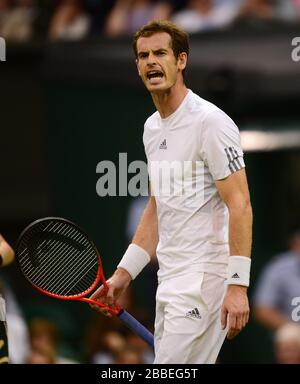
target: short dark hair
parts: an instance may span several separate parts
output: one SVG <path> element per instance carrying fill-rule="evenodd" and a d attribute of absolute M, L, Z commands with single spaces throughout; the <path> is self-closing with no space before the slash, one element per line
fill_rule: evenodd
<path fill-rule="evenodd" d="M 173 51 L 176 58 L 181 54 L 179 53 L 185 52 L 188 56 L 189 52 L 189 37 L 187 33 L 178 26 L 172 22 L 163 20 L 157 21 L 152 21 L 148 23 L 141 28 L 135 33 L 133 41 L 133 49 L 137 58 L 137 42 L 139 38 L 144 37 L 149 37 L 156 33 L 160 33 L 165 32 L 169 34 L 171 38 L 171 47 Z"/>

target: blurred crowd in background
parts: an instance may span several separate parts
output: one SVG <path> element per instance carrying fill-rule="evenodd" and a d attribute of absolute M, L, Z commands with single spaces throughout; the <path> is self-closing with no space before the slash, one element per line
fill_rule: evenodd
<path fill-rule="evenodd" d="M 110 318 L 102 316 L 95 312 L 91 314 L 88 322 L 77 336 L 79 343 L 77 348 L 72 345 L 72 341 L 66 339 L 63 331 L 57 321 L 51 316 L 40 314 L 28 320 L 24 314 L 17 298 L 7 284 L 2 285 L 2 293 L 6 299 L 7 309 L 6 317 L 8 326 L 9 360 L 10 364 L 74 364 L 78 363 L 97 364 L 153 364 L 154 354 L 152 350 L 141 338 L 124 326 L 117 317 Z M 153 332 L 153 327 L 148 315 L 136 307 L 133 300 L 132 290 L 128 289 L 119 302 L 124 307 L 132 313 Z"/>
<path fill-rule="evenodd" d="M 179 24 L 190 33 L 197 33 L 201 32 L 226 29 L 238 24 L 259 26 L 261 24 L 273 22 L 282 23 L 300 23 L 300 0 L 294 0 L 0 0 L 0 35 L 8 41 L 18 43 L 27 42 L 35 40 L 57 41 L 61 40 L 70 41 L 76 41 L 93 36 L 105 35 L 109 37 L 116 37 L 131 34 L 147 22 L 154 19 L 169 19 Z"/>

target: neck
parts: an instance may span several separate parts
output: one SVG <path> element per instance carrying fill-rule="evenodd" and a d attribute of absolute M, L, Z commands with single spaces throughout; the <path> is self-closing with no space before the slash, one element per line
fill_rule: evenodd
<path fill-rule="evenodd" d="M 176 110 L 180 105 L 187 94 L 188 90 L 183 82 L 182 84 L 176 84 L 168 90 L 162 92 L 156 93 L 151 94 L 153 101 L 161 117 L 162 118 L 166 118 L 176 111 Z"/>

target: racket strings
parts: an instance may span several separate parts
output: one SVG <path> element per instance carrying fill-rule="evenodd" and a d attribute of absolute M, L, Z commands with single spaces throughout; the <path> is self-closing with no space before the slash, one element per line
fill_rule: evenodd
<path fill-rule="evenodd" d="M 40 269 L 35 273 L 39 275 L 35 283 L 39 285 L 45 278 L 49 274 L 49 270 L 54 273 L 58 271 L 64 274 L 66 272 L 63 267 L 71 263 L 75 259 L 76 261 L 76 255 L 73 248 L 66 244 L 61 247 L 61 243 L 51 238 L 47 241 L 43 241 L 39 247 L 38 245 L 37 254 L 39 255 L 40 263 Z M 27 273 L 29 277 L 33 278 L 33 275 L 29 273 L 35 271 L 31 269 L 30 259 L 27 263 L 27 270 L 24 264 L 24 272 Z M 47 253 L 43 252 L 42 247 L 43 244 L 49 247 L 49 251 Z M 55 257 L 56 252 L 60 252 L 60 258 Z M 69 232 L 61 232 L 64 234 L 69 235 Z M 52 278 L 55 279 L 55 273 Z M 73 255 L 73 260 L 71 259 Z M 52 271 L 53 267 L 55 269 Z"/>
<path fill-rule="evenodd" d="M 94 248 L 86 238 L 76 227 L 72 227 L 69 223 L 53 222 L 48 223 L 41 223 L 43 227 L 33 227 L 29 234 L 25 234 L 24 238 L 19 247 L 19 261 L 24 274 L 33 284 L 49 292 L 64 296 L 80 294 L 89 288 L 97 276 L 98 266 L 98 257 Z"/>
<path fill-rule="evenodd" d="M 56 244 L 56 249 L 62 259 L 56 264 L 56 253 L 54 249 L 46 255 L 41 255 L 44 259 L 49 257 L 50 261 L 45 262 L 42 260 L 43 267 L 38 271 L 31 270 L 31 274 L 27 272 L 30 279 L 43 288 L 49 291 L 55 291 L 61 294 L 67 294 L 67 291 L 61 292 L 61 290 L 71 284 L 74 288 L 74 279 L 78 274 L 78 268 L 80 268 L 80 272 L 84 274 L 80 279 L 81 281 L 86 273 L 86 269 L 90 270 L 91 266 L 97 266 L 97 261 L 93 260 L 86 265 L 82 261 L 80 253 L 72 248 L 65 246 L 61 248 Z M 93 249 L 85 255 L 89 257 L 93 254 Z M 50 240 L 48 244 L 55 243 Z M 50 274 L 50 278 L 46 277 Z"/>
<path fill-rule="evenodd" d="M 95 275 L 95 272 L 94 274 L 95 267 L 98 267 L 98 262 L 92 262 L 89 269 L 83 273 L 79 280 L 74 281 L 72 280 L 68 286 L 64 287 L 64 291 L 63 291 L 62 295 L 70 295 L 76 287 L 76 292 L 78 291 L 81 293 L 85 291 L 90 287 L 90 283 L 89 283 L 87 287 L 86 280 L 90 282 L 92 276 L 94 279 Z M 72 282 L 74 284 L 70 286 L 69 286 Z M 92 274 L 90 278 L 89 274 Z"/>
<path fill-rule="evenodd" d="M 57 266 L 52 260 L 52 266 L 48 263 L 41 264 L 45 266 L 41 269 L 36 271 L 32 270 L 26 271 L 26 274 L 33 283 L 48 291 L 58 294 L 66 295 L 71 293 L 75 294 L 89 287 L 91 279 L 95 277 L 95 268 L 97 268 L 97 262 L 94 258 L 87 263 L 89 264 L 83 264 L 79 252 L 76 252 L 64 262 Z M 93 250 L 86 254 L 89 258 L 93 254 Z M 52 254 L 49 254 L 49 259 L 56 255 L 52 252 Z M 76 292 L 71 292 L 71 289 L 76 287 Z M 66 252 L 61 256 L 66 257 Z M 91 276 L 87 276 L 90 271 Z M 78 279 L 79 272 L 81 277 Z M 69 252 L 73 251 L 71 248 Z M 87 279 L 88 283 L 85 283 Z"/>
<path fill-rule="evenodd" d="M 24 249 L 24 250 L 20 255 L 20 260 L 23 266 L 23 271 L 24 271 L 26 275 L 30 276 L 30 271 L 33 272 L 35 271 L 32 268 L 33 257 L 36 255 L 40 262 L 39 276 L 43 279 L 42 273 L 43 271 L 41 267 L 47 263 L 45 261 L 42 256 L 47 257 L 46 253 L 42 254 L 42 247 L 50 244 L 50 240 L 44 240 L 41 244 L 37 245 L 36 246 L 35 252 L 32 252 L 31 256 L 27 254 L 25 255 L 22 253 L 28 250 L 28 248 L 33 248 L 30 245 Z M 56 245 L 52 249 L 52 251 L 55 251 L 59 249 L 62 252 L 66 249 L 68 245 L 66 244 L 61 246 L 61 245 L 58 241 Z M 70 235 L 70 229 L 69 231 L 67 231 L 60 232 L 65 235 Z M 27 240 L 29 239 L 25 239 L 25 244 L 30 244 L 30 241 Z M 57 264 L 57 260 L 52 260 L 52 262 Z M 51 263 L 50 263 L 46 266 L 51 267 Z M 35 283 L 39 283 L 38 279 Z M 31 243 L 32 245 L 32 240 Z"/>
<path fill-rule="evenodd" d="M 46 262 L 43 260 L 43 256 L 46 257 L 46 253 L 42 254 L 42 247 L 45 246 L 50 245 L 50 241 L 44 240 L 41 244 L 37 246 L 36 253 L 37 257 L 40 261 L 41 266 L 42 265 Z M 29 274 L 29 271 L 32 270 L 32 256 L 31 254 L 29 259 L 27 253 L 25 256 L 27 259 L 27 263 L 26 260 L 23 264 L 23 269 L 26 274 Z M 66 249 L 68 245 L 66 244 L 62 246 L 58 241 L 56 245 L 52 249 L 52 251 L 55 251 L 59 249 L 62 252 Z M 68 235 L 70 233 L 66 232 L 62 232 L 62 234 Z M 22 262 L 22 259 L 23 255 L 21 256 L 20 254 L 20 258 Z M 57 262 L 56 260 L 52 260 L 52 262 Z M 51 264 L 48 264 L 49 267 L 51 267 Z M 25 248 L 24 252 L 27 250 Z"/>
<path fill-rule="evenodd" d="M 85 286 L 87 289 L 85 281 L 82 282 L 83 278 L 88 279 L 90 278 L 86 275 L 93 267 L 97 266 L 97 261 L 93 260 L 87 264 L 83 264 L 78 256 L 78 251 L 77 254 L 75 253 L 68 258 L 67 265 L 64 262 L 61 266 L 57 266 L 53 271 L 54 276 L 45 285 L 44 289 L 50 291 L 54 291 L 60 294 L 65 295 L 70 294 L 71 289 L 77 287 L 75 288 L 81 292 Z M 78 273 L 79 271 L 78 267 L 80 267 L 80 273 L 82 276 L 77 280 Z M 93 254 L 91 252 L 85 255 L 88 257 Z M 41 278 L 37 283 L 37 284 L 41 284 Z"/>

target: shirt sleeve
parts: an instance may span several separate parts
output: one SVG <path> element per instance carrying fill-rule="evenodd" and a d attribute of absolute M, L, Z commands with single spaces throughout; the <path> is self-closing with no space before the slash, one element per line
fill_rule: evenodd
<path fill-rule="evenodd" d="M 200 155 L 209 169 L 212 175 L 214 180 L 220 180 L 225 178 L 237 171 L 245 167 L 243 156 L 243 152 L 241 148 L 239 129 L 232 120 L 225 113 L 220 110 L 216 110 L 211 112 L 204 118 L 200 138 Z"/>

